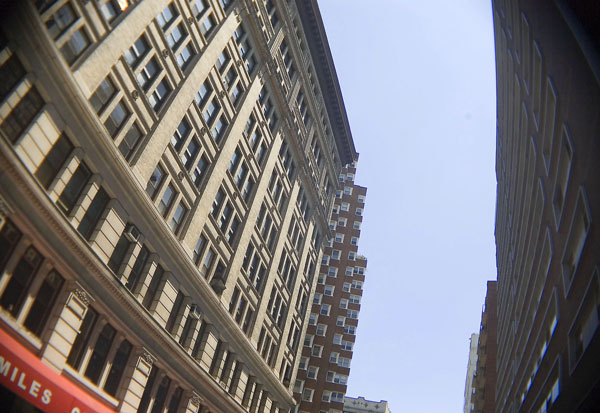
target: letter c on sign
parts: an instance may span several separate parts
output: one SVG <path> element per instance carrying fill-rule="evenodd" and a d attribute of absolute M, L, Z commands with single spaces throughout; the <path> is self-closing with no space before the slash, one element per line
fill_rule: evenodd
<path fill-rule="evenodd" d="M 78 407 L 74 407 L 71 411 L 71 413 L 80 413 L 80 409 Z"/>

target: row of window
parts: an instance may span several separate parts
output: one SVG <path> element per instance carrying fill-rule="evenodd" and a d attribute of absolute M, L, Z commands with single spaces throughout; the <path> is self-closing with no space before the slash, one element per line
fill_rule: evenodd
<path fill-rule="evenodd" d="M 0 306 L 28 331 L 39 337 L 50 327 L 47 323 L 59 303 L 58 299 L 65 284 L 65 278 L 54 268 L 47 268 L 42 265 L 46 259 L 35 247 L 25 240 L 22 232 L 8 218 L 0 231 L 0 271 L 2 272 Z M 88 307 L 77 336 L 74 341 L 67 356 L 67 365 L 99 389 L 112 397 L 120 398 L 123 390 L 121 386 L 128 361 L 132 354 L 133 344 L 125 338 L 92 307 Z M 170 383 L 165 382 L 164 395 L 160 388 L 155 390 L 149 380 L 140 403 L 138 411 L 149 411 L 149 402 L 154 399 L 153 406 L 161 408 L 168 406 L 169 411 L 176 411 L 181 402 L 182 390 L 179 386 L 168 401 L 165 395 Z M 138 271 L 140 258 L 137 259 L 132 272 Z M 139 256 L 148 258 L 142 251 Z M 8 260 L 13 256 L 19 259 Z"/>

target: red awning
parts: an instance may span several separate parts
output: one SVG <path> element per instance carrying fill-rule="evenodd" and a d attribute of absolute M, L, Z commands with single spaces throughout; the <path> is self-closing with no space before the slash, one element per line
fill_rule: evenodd
<path fill-rule="evenodd" d="M 52 412 L 78 413 L 105 412 L 114 412 L 114 410 L 94 398 L 65 377 L 58 374 L 4 331 L 0 328 L 0 383 L 20 397 L 37 407 L 45 411 Z"/>

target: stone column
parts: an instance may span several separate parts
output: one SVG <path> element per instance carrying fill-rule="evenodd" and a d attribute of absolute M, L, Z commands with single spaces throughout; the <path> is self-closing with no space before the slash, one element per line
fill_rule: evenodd
<path fill-rule="evenodd" d="M 49 338 L 42 352 L 41 359 L 49 365 L 59 373 L 63 370 L 72 346 L 78 334 L 89 305 L 92 299 L 86 291 L 77 283 L 73 289 L 69 291 L 65 301 L 65 305 L 60 309 L 53 329 L 51 330 Z"/>
<path fill-rule="evenodd" d="M 126 383 L 125 388 L 125 393 L 120 407 L 120 411 L 125 412 L 136 412 L 140 402 L 152 368 L 152 366 L 155 361 L 155 357 L 148 352 L 145 348 L 139 348 L 137 357 L 131 357 L 130 362 L 122 382 Z"/>

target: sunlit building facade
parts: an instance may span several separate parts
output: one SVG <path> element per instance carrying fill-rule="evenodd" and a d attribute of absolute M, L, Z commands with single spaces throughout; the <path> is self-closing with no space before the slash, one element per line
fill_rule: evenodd
<path fill-rule="evenodd" d="M 295 406 L 293 390 L 324 240 L 330 238 L 329 222 L 341 168 L 357 159 L 336 76 L 316 1 L 240 0 L 39 0 L 5 2 L 0 19 L 0 376 L 2 406 L 20 411 L 35 407 L 49 411 L 222 412 L 287 412 Z"/>
<path fill-rule="evenodd" d="M 496 235 L 498 279 L 498 342 L 496 412 L 579 412 L 596 411 L 600 405 L 600 336 L 599 332 L 600 278 L 600 233 L 597 222 L 600 218 L 600 27 L 600 6 L 599 2 L 562 0 L 553 2 L 493 0 L 493 13 L 496 55 L 497 95 L 497 145 L 496 172 L 497 178 Z"/>
<path fill-rule="evenodd" d="M 359 396 L 355 398 L 353 397 L 344 397 L 344 408 L 343 413 L 391 413 L 388 402 L 384 400 L 378 402 L 369 400 Z"/>
<path fill-rule="evenodd" d="M 294 388 L 295 396 L 299 404 L 296 411 L 303 412 L 319 412 L 338 413 L 343 409 L 357 329 L 367 263 L 366 258 L 358 253 L 358 246 L 366 198 L 366 188 L 355 184 L 356 162 L 343 168 L 339 176 L 339 186 L 329 224 L 332 236 L 328 241 L 323 254 L 315 292 L 313 299 L 297 377 Z"/>
<path fill-rule="evenodd" d="M 473 394 L 475 393 L 474 382 L 474 378 L 477 365 L 477 353 L 479 338 L 479 334 L 471 334 L 470 340 L 469 357 L 467 367 L 467 372 L 465 381 L 464 402 L 463 413 L 470 413 L 473 409 Z"/>
<path fill-rule="evenodd" d="M 497 309 L 497 281 L 488 281 L 485 302 L 482 313 L 479 336 L 476 346 L 476 365 L 472 383 L 473 391 L 470 399 L 471 405 L 471 411 L 474 413 L 495 413 L 495 407 L 496 368 L 497 350 L 497 330 L 498 326 Z"/>

